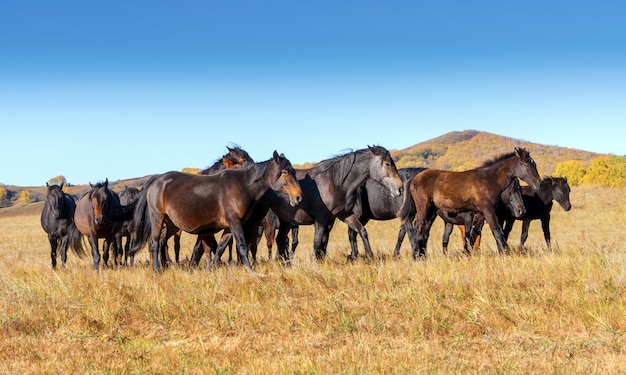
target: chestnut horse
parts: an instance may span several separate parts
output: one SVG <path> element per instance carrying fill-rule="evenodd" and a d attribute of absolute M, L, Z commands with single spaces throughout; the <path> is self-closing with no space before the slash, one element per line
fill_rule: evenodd
<path fill-rule="evenodd" d="M 426 244 L 429 228 L 428 223 L 433 220 L 438 209 L 454 213 L 470 211 L 482 213 L 489 225 L 496 240 L 499 252 L 504 252 L 507 246 L 503 231 L 497 220 L 496 211 L 496 206 L 503 190 L 512 183 L 515 178 L 519 178 L 527 183 L 534 189 L 539 188 L 541 179 L 534 161 L 527 150 L 522 148 L 515 148 L 515 151 L 486 162 L 480 167 L 471 170 L 459 172 L 428 169 L 418 174 L 409 185 L 410 192 L 415 209 L 414 226 L 409 226 L 409 233 L 414 249 L 413 254 L 414 258 L 426 256 Z M 409 214 L 408 205 L 404 205 L 400 217 L 407 218 Z"/>
<path fill-rule="evenodd" d="M 302 191 L 295 177 L 295 171 L 287 158 L 274 151 L 273 157 L 267 161 L 254 164 L 247 168 L 227 169 L 215 175 L 195 175 L 174 171 L 152 177 L 147 183 L 145 188 L 146 194 L 140 195 L 134 217 L 139 234 L 131 249 L 131 255 L 139 250 L 150 238 L 150 248 L 153 258 L 153 268 L 158 271 L 165 262 L 161 253 L 165 237 L 161 235 L 164 226 L 198 235 L 211 235 L 223 229 L 229 228 L 235 238 L 239 259 L 248 270 L 252 268 L 247 254 L 248 249 L 243 230 L 243 224 L 251 214 L 259 200 L 269 191 L 282 192 L 288 196 L 290 205 L 295 206 L 302 201 Z"/>

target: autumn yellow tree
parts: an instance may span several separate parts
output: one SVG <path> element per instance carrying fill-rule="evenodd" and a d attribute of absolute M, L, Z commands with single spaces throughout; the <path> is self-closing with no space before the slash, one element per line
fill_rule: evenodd
<path fill-rule="evenodd" d="M 30 192 L 27 190 L 22 190 L 20 195 L 20 199 L 22 202 L 29 203 L 31 200 Z"/>
<path fill-rule="evenodd" d="M 586 173 L 586 163 L 582 161 L 578 160 L 570 160 L 557 164 L 555 170 L 554 175 L 560 177 L 567 177 L 568 183 L 572 186 L 580 186 L 583 178 Z"/>

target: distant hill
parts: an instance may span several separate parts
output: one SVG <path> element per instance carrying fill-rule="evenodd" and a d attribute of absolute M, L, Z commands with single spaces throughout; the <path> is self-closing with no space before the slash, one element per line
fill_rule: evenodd
<path fill-rule="evenodd" d="M 516 146 L 528 149 L 536 164 L 541 175 L 549 175 L 554 173 L 556 165 L 564 161 L 575 160 L 587 162 L 601 154 L 569 148 L 532 143 L 527 141 L 474 130 L 467 130 L 447 133 L 443 135 L 400 150 L 390 150 L 398 168 L 419 166 L 456 171 L 471 169 L 479 166 L 485 161 L 506 153 L 512 152 Z"/>

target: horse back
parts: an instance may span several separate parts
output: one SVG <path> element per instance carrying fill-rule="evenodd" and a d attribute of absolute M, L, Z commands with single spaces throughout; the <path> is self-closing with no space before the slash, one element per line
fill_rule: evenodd
<path fill-rule="evenodd" d="M 482 175 L 479 170 L 461 171 L 460 172 L 431 169 L 427 169 L 416 175 L 413 179 L 410 185 L 411 192 L 415 200 L 419 200 L 424 204 L 431 202 L 438 208 L 451 212 L 472 211 L 480 211 L 480 207 L 485 200 L 495 205 L 501 191 L 487 177 Z"/>

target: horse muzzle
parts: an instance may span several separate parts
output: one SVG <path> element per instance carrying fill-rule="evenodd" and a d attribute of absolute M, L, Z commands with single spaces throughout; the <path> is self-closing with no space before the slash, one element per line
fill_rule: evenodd
<path fill-rule="evenodd" d="M 104 220 L 104 217 L 102 216 L 95 216 L 94 219 L 95 224 L 99 225 L 103 224 Z"/>
<path fill-rule="evenodd" d="M 520 218 L 524 215 L 525 215 L 526 211 L 525 207 L 519 207 L 514 210 L 514 214 L 515 218 L 519 219 Z"/>
<path fill-rule="evenodd" d="M 294 207 L 301 203 L 303 200 L 303 199 L 302 195 L 298 195 L 294 197 L 290 197 L 289 201 L 290 205 L 290 206 Z"/>

